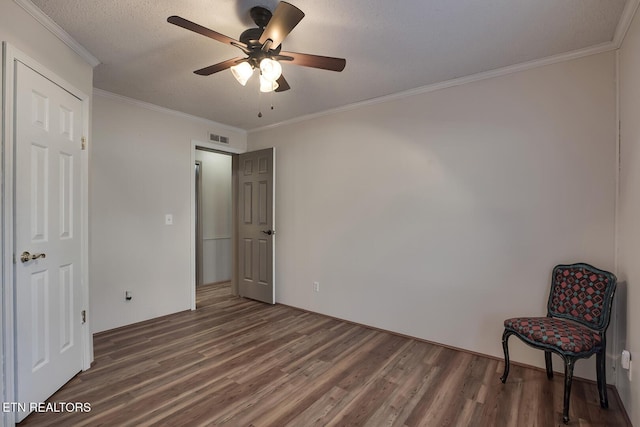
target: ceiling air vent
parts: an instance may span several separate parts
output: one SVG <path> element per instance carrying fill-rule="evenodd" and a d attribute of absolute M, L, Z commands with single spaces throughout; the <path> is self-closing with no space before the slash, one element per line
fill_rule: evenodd
<path fill-rule="evenodd" d="M 229 144 L 229 137 L 225 136 L 223 136 L 209 132 L 209 140 L 210 142 L 214 142 L 226 144 Z"/>

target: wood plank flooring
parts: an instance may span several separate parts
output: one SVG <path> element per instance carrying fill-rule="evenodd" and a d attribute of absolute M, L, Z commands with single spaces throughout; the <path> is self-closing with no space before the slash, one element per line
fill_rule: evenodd
<path fill-rule="evenodd" d="M 503 362 L 375 330 L 281 305 L 272 306 L 231 296 L 229 285 L 204 286 L 198 292 L 198 311 L 180 313 L 98 334 L 94 337 L 95 363 L 91 369 L 76 376 L 51 398 L 49 402 L 87 402 L 91 404 L 91 412 L 31 414 L 20 426 L 289 426 L 561 426 L 563 379 L 557 374 L 552 382 L 539 370 L 513 366 L 507 384 L 500 383 Z M 626 426 L 625 417 L 612 390 L 609 410 L 599 408 L 596 384 L 577 380 L 573 384 L 570 414 L 572 426 Z"/>

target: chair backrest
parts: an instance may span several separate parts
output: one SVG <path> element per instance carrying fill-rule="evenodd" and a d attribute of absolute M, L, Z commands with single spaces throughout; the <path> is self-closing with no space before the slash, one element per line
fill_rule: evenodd
<path fill-rule="evenodd" d="M 582 263 L 567 265 L 557 265 L 553 270 L 551 288 L 548 304 L 548 315 L 573 320 L 595 330 L 604 331 L 608 326 L 610 318 L 612 301 L 617 282 L 615 275 L 609 272 L 598 269 L 588 264 Z"/>

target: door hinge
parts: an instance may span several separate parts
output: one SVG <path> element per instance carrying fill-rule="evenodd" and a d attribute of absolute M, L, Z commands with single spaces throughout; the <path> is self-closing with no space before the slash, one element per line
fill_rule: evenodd
<path fill-rule="evenodd" d="M 82 150 L 86 150 L 87 142 L 86 137 L 83 136 L 81 139 L 81 148 Z"/>
<path fill-rule="evenodd" d="M 85 324 L 86 322 L 86 310 L 82 310 L 81 312 L 81 316 L 82 324 Z"/>

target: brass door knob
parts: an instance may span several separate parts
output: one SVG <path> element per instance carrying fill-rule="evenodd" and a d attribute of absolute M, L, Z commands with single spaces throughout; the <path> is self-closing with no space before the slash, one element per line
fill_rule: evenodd
<path fill-rule="evenodd" d="M 31 260 L 35 260 L 41 258 L 46 258 L 46 254 L 45 253 L 35 254 L 31 254 L 27 251 L 25 251 L 21 254 L 20 258 L 21 262 L 25 263 Z"/>

